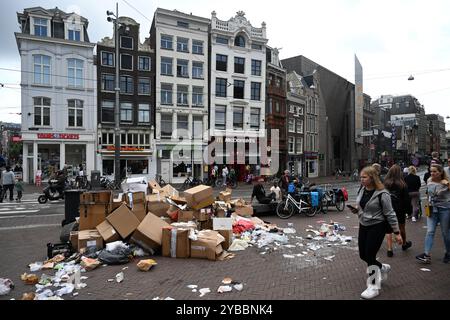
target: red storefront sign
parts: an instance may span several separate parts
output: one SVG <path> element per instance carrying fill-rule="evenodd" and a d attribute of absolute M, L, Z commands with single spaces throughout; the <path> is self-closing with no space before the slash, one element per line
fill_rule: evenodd
<path fill-rule="evenodd" d="M 22 137 L 18 136 L 13 136 L 12 138 L 12 142 L 21 142 L 22 141 Z"/>
<path fill-rule="evenodd" d="M 79 134 L 72 134 L 54 133 L 38 133 L 37 135 L 38 139 L 55 139 L 74 140 L 78 140 L 79 138 Z"/>

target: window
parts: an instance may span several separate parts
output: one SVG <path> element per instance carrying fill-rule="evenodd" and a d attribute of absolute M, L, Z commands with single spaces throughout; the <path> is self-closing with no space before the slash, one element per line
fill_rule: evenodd
<path fill-rule="evenodd" d="M 234 43 L 235 46 L 244 47 L 245 47 L 245 38 L 243 36 L 239 35 L 237 36 L 236 37 Z"/>
<path fill-rule="evenodd" d="M 251 74 L 257 76 L 261 76 L 261 66 L 262 62 L 259 60 L 253 60 L 252 58 L 251 70 Z"/>
<path fill-rule="evenodd" d="M 251 82 L 251 100 L 253 100 L 260 101 L 261 91 L 261 83 L 255 82 Z"/>
<path fill-rule="evenodd" d="M 133 49 L 133 38 L 124 36 L 121 36 L 120 39 L 120 47 L 126 49 Z"/>
<path fill-rule="evenodd" d="M 396 108 L 399 109 L 400 107 L 400 103 L 396 103 Z"/>
<path fill-rule="evenodd" d="M 262 50 L 262 45 L 258 44 L 253 44 L 251 45 L 252 49 L 258 50 Z"/>
<path fill-rule="evenodd" d="M 279 101 L 275 101 L 275 111 L 276 113 L 280 113 L 280 105 Z"/>
<path fill-rule="evenodd" d="M 236 130 L 243 130 L 243 124 L 244 108 L 242 107 L 234 107 L 233 110 L 233 128 Z"/>
<path fill-rule="evenodd" d="M 133 82 L 133 78 L 130 76 L 120 76 L 120 93 L 131 94 L 135 93 L 134 92 Z"/>
<path fill-rule="evenodd" d="M 37 84 L 49 85 L 50 83 L 50 77 L 51 59 L 49 56 L 41 55 L 34 55 L 34 70 L 34 83 Z"/>
<path fill-rule="evenodd" d="M 172 84 L 161 84 L 161 104 L 168 105 L 172 105 Z"/>
<path fill-rule="evenodd" d="M 299 120 L 297 120 L 297 133 L 303 133 L 303 121 Z"/>
<path fill-rule="evenodd" d="M 120 55 L 121 61 L 120 68 L 124 70 L 133 70 L 133 56 L 131 55 L 126 54 L 122 54 Z"/>
<path fill-rule="evenodd" d="M 273 99 L 271 98 L 269 98 L 268 108 L 267 113 L 272 114 L 273 112 Z"/>
<path fill-rule="evenodd" d="M 197 139 L 201 139 L 203 136 L 203 117 L 201 116 L 194 115 L 193 118 L 193 137 Z"/>
<path fill-rule="evenodd" d="M 114 111 L 115 105 L 113 101 L 102 101 L 101 112 L 101 122 L 108 122 L 112 123 L 115 122 L 114 113 Z"/>
<path fill-rule="evenodd" d="M 215 128 L 218 130 L 225 130 L 226 128 L 226 106 L 218 105 L 216 105 L 215 112 Z"/>
<path fill-rule="evenodd" d="M 288 126 L 289 133 L 290 132 L 295 132 L 295 120 L 293 119 L 289 119 Z"/>
<path fill-rule="evenodd" d="M 104 91 L 114 91 L 115 83 L 115 76 L 112 74 L 102 74 L 101 77 L 101 90 Z"/>
<path fill-rule="evenodd" d="M 151 70 L 150 63 L 150 57 L 144 57 L 140 56 L 138 60 L 139 60 L 139 62 L 138 66 L 139 70 L 145 71 L 149 71 Z"/>
<path fill-rule="evenodd" d="M 226 55 L 216 54 L 216 70 L 221 71 L 227 71 L 227 57 Z"/>
<path fill-rule="evenodd" d="M 290 105 L 289 108 L 289 112 L 291 113 L 295 113 L 296 106 L 294 105 Z"/>
<path fill-rule="evenodd" d="M 409 108 L 409 101 L 406 101 L 405 103 L 405 107 L 408 108 Z"/>
<path fill-rule="evenodd" d="M 81 100 L 74 99 L 72 100 L 68 100 L 68 123 L 69 127 L 83 127 L 83 101 Z"/>
<path fill-rule="evenodd" d="M 177 135 L 179 136 L 188 132 L 188 115 L 184 115 L 178 114 L 177 119 L 177 130 L 184 130 L 184 132 L 178 132 Z"/>
<path fill-rule="evenodd" d="M 295 138 L 293 137 L 289 137 L 289 153 L 293 153 L 295 152 L 294 148 L 295 142 Z"/>
<path fill-rule="evenodd" d="M 218 37 L 220 36 L 216 37 L 216 43 L 219 44 L 224 44 L 228 45 L 229 43 L 229 39 L 224 37 Z"/>
<path fill-rule="evenodd" d="M 46 37 L 47 35 L 48 26 L 47 25 L 48 20 L 47 19 L 37 18 L 33 18 L 34 22 L 34 35 L 38 36 L 42 36 Z"/>
<path fill-rule="evenodd" d="M 189 52 L 188 47 L 188 45 L 189 39 L 185 38 L 177 37 L 177 51 L 180 52 Z"/>
<path fill-rule="evenodd" d="M 102 66 L 109 66 L 113 67 L 115 65 L 114 62 L 114 54 L 109 52 L 103 52 L 105 51 L 101 52 L 101 62 Z"/>
<path fill-rule="evenodd" d="M 68 59 L 68 85 L 72 87 L 82 87 L 83 85 L 83 61 L 78 59 Z"/>
<path fill-rule="evenodd" d="M 245 82 L 240 80 L 234 80 L 234 98 L 240 99 L 244 99 L 244 94 Z"/>
<path fill-rule="evenodd" d="M 220 78 L 216 78 L 216 97 L 226 97 L 227 95 L 227 79 Z"/>
<path fill-rule="evenodd" d="M 188 68 L 188 64 L 189 62 L 190 61 L 186 60 L 177 59 L 177 77 L 189 78 Z"/>
<path fill-rule="evenodd" d="M 81 32 L 79 28 L 80 27 L 74 26 L 70 27 L 69 26 L 68 35 L 68 40 L 79 41 L 81 40 Z"/>
<path fill-rule="evenodd" d="M 121 103 L 120 106 L 120 120 L 126 122 L 132 122 L 133 120 L 132 113 L 133 115 L 133 110 L 132 103 Z"/>
<path fill-rule="evenodd" d="M 177 26 L 180 27 L 185 28 L 189 28 L 189 23 L 181 21 L 177 21 Z"/>
<path fill-rule="evenodd" d="M 203 87 L 195 87 L 194 85 L 193 89 L 192 98 L 192 106 L 195 107 L 202 107 L 203 105 Z"/>
<path fill-rule="evenodd" d="M 297 154 L 301 154 L 303 151 L 303 138 L 301 137 L 297 137 L 296 142 L 296 150 Z"/>
<path fill-rule="evenodd" d="M 51 102 L 50 98 L 40 97 L 35 97 L 34 99 L 33 97 L 34 107 L 34 125 L 37 126 L 50 126 L 50 108 Z"/>
<path fill-rule="evenodd" d="M 277 77 L 276 77 L 275 82 L 276 87 L 281 87 L 281 81 L 282 83 L 281 78 Z"/>
<path fill-rule="evenodd" d="M 139 78 L 138 83 L 138 94 L 146 95 L 150 95 L 150 79 L 148 78 Z"/>
<path fill-rule="evenodd" d="M 161 137 L 164 138 L 171 138 L 172 134 L 172 126 L 173 128 L 172 121 L 172 114 L 161 114 Z"/>
<path fill-rule="evenodd" d="M 161 35 L 161 47 L 162 49 L 166 49 L 173 50 L 173 37 L 168 35 Z"/>
<path fill-rule="evenodd" d="M 195 54 L 203 54 L 203 41 L 193 40 L 192 45 L 192 53 Z"/>
<path fill-rule="evenodd" d="M 138 109 L 138 122 L 141 123 L 150 123 L 150 105 L 148 104 L 139 104 Z"/>
<path fill-rule="evenodd" d="M 297 113 L 299 116 L 304 114 L 304 107 L 303 106 L 299 106 L 297 109 Z"/>
<path fill-rule="evenodd" d="M 250 121 L 250 128 L 253 129 L 259 130 L 260 126 L 260 109 L 258 108 L 251 108 Z"/>
<path fill-rule="evenodd" d="M 203 63 L 201 62 L 193 62 L 192 65 L 192 78 L 201 79 L 203 79 Z"/>
<path fill-rule="evenodd" d="M 317 134 L 319 129 L 318 120 L 316 116 L 315 123 L 315 133 Z"/>
<path fill-rule="evenodd" d="M 165 57 L 161 57 L 161 75 L 172 75 L 172 58 Z"/>
<path fill-rule="evenodd" d="M 182 85 L 177 85 L 177 105 L 187 106 L 188 104 L 188 86 Z"/>
<path fill-rule="evenodd" d="M 236 57 L 234 59 L 234 71 L 235 73 L 239 73 L 244 74 L 245 72 L 245 60 L 244 58 Z"/>

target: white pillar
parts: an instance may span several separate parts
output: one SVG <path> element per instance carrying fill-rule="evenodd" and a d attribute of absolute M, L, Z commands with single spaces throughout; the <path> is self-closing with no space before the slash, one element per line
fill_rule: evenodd
<path fill-rule="evenodd" d="M 88 142 L 90 143 L 86 143 L 86 175 L 90 176 L 92 170 L 95 170 L 95 146 L 94 142 Z"/>
<path fill-rule="evenodd" d="M 29 144 L 25 143 L 23 145 L 23 161 L 22 165 L 23 171 L 23 180 L 25 183 L 29 183 L 30 181 L 28 174 L 29 170 L 28 169 L 29 164 L 28 161 L 28 145 Z"/>
<path fill-rule="evenodd" d="M 33 145 L 33 181 L 36 174 L 36 172 L 38 168 L 38 144 L 35 140 L 34 142 Z"/>
<path fill-rule="evenodd" d="M 64 168 L 65 162 L 65 144 L 64 142 L 60 142 L 60 170 Z"/>

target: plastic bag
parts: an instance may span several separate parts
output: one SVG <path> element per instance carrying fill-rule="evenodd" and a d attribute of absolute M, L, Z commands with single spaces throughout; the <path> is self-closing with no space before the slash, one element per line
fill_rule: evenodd
<path fill-rule="evenodd" d="M 12 289 L 14 288 L 14 284 L 12 280 L 8 279 L 0 278 L 0 296 L 9 294 L 11 290 Z"/>
<path fill-rule="evenodd" d="M 117 247 L 117 248 L 111 251 L 106 250 L 102 250 L 98 256 L 98 259 L 103 263 L 110 265 L 116 265 L 125 264 L 129 262 L 130 260 L 130 256 L 132 255 L 132 251 L 127 246 L 126 248 L 122 247 Z"/>
<path fill-rule="evenodd" d="M 127 249 L 130 247 L 121 241 L 114 241 L 116 242 L 107 243 L 106 246 L 106 250 L 110 252 L 114 252 L 113 251 L 120 248 Z"/>
<path fill-rule="evenodd" d="M 248 247 L 248 243 L 246 241 L 238 239 L 235 239 L 228 249 L 228 251 L 240 251 L 244 250 Z"/>

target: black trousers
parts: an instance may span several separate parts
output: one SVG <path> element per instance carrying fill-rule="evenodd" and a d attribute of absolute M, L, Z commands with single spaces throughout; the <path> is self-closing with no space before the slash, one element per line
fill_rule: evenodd
<path fill-rule="evenodd" d="M 382 222 L 371 226 L 364 226 L 360 224 L 358 239 L 358 242 L 360 258 L 367 263 L 368 266 L 377 265 L 381 270 L 382 264 L 376 260 L 376 256 L 383 242 L 386 232 L 386 224 Z"/>
<path fill-rule="evenodd" d="M 0 202 L 2 202 L 6 195 L 8 190 L 9 190 L 10 194 L 10 199 L 11 201 L 14 200 L 14 184 L 9 184 L 11 185 L 3 185 L 2 195 L 1 198 Z"/>

